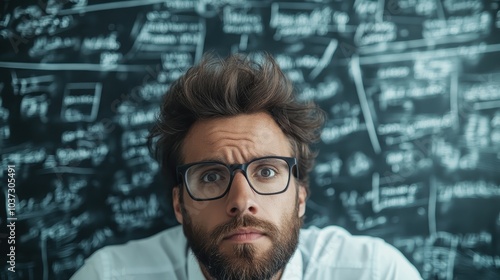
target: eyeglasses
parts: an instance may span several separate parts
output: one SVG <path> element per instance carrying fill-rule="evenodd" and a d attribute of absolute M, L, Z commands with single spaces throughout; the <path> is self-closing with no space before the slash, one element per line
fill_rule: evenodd
<path fill-rule="evenodd" d="M 261 195 L 271 195 L 285 192 L 288 187 L 290 179 L 290 174 L 294 173 L 294 177 L 298 177 L 298 171 L 293 172 L 293 167 L 297 165 L 297 159 L 292 157 L 269 156 L 254 159 L 247 163 L 230 165 L 215 161 L 198 162 L 177 166 L 177 172 L 184 183 L 191 198 L 198 201 L 213 200 L 223 197 L 229 190 L 237 169 L 242 171 L 250 186 L 255 192 Z"/>

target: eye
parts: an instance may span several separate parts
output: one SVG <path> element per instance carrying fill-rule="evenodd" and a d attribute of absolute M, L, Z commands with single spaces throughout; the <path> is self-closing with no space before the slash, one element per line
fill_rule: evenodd
<path fill-rule="evenodd" d="M 258 170 L 258 175 L 261 177 L 268 178 L 276 176 L 276 171 L 268 167 L 265 167 Z"/>
<path fill-rule="evenodd" d="M 212 183 L 221 180 L 222 178 L 220 174 L 212 172 L 213 173 L 207 173 L 202 176 L 201 180 L 205 183 Z"/>

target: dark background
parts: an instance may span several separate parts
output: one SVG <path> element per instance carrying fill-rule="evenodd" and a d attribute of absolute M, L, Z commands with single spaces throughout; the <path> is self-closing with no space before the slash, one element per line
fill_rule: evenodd
<path fill-rule="evenodd" d="M 224 55 L 235 52 L 251 53 L 269 51 L 296 85 L 300 100 L 315 100 L 329 115 L 319 145 L 319 156 L 311 177 L 312 196 L 308 202 L 306 226 L 341 225 L 352 233 L 379 236 L 402 251 L 426 279 L 500 279 L 500 1 L 459 0 L 455 1 L 407 0 L 371 1 L 214 1 L 206 0 L 110 1 L 74 0 L 69 1 L 3 1 L 0 7 L 0 131 L 2 204 L 7 198 L 7 165 L 15 165 L 16 191 L 16 274 L 8 272 L 5 265 L 6 249 L 1 251 L 2 269 L 0 279 L 68 279 L 91 253 L 106 245 L 148 236 L 176 224 L 168 198 L 167 187 L 145 145 L 145 135 L 156 117 L 160 98 L 172 82 L 208 50 Z M 7 207 L 2 206 L 0 212 L 0 242 L 5 247 L 7 239 Z"/>

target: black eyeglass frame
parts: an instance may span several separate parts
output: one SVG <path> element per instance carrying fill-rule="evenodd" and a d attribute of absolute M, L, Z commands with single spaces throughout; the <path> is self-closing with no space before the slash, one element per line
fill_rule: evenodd
<path fill-rule="evenodd" d="M 233 181 L 235 174 L 235 170 L 241 170 L 243 175 L 247 181 L 252 190 L 261 195 L 274 195 L 282 193 L 286 191 L 289 186 L 290 180 L 292 173 L 295 178 L 299 178 L 298 167 L 298 160 L 294 157 L 270 156 L 256 158 L 246 163 L 240 164 L 226 164 L 222 162 L 218 161 L 204 161 L 191 163 L 177 166 L 176 169 L 178 176 L 177 180 L 185 186 L 188 193 L 191 198 L 196 201 L 206 201 L 215 200 L 224 197 L 229 191 Z M 220 195 L 214 198 L 202 199 L 194 197 L 191 193 L 188 186 L 187 181 L 187 171 L 190 167 L 199 164 L 219 164 L 225 166 L 230 172 L 230 179 L 225 191 Z M 256 190 L 252 185 L 248 179 L 247 174 L 247 169 L 250 164 L 256 161 L 264 159 L 278 159 L 282 160 L 286 162 L 289 168 L 288 180 L 286 185 L 284 189 L 280 191 L 272 193 L 262 193 Z M 293 167 L 297 166 L 295 173 L 293 171 Z"/>

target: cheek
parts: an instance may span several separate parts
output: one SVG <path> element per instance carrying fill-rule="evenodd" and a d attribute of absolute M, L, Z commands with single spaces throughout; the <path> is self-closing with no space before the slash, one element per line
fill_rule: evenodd
<path fill-rule="evenodd" d="M 281 195 L 271 196 L 266 197 L 266 199 L 262 201 L 263 205 L 261 206 L 265 209 L 264 214 L 261 218 L 268 220 L 278 225 L 282 224 L 283 217 L 288 217 L 294 213 L 295 205 L 295 194 L 286 193 Z"/>
<path fill-rule="evenodd" d="M 219 221 L 220 217 L 222 217 L 221 210 L 212 202 L 208 201 L 192 202 L 190 203 L 184 202 L 184 208 L 185 210 L 183 216 L 185 221 L 188 221 L 204 229 L 212 229 Z M 185 217 L 188 216 L 188 219 Z"/>

